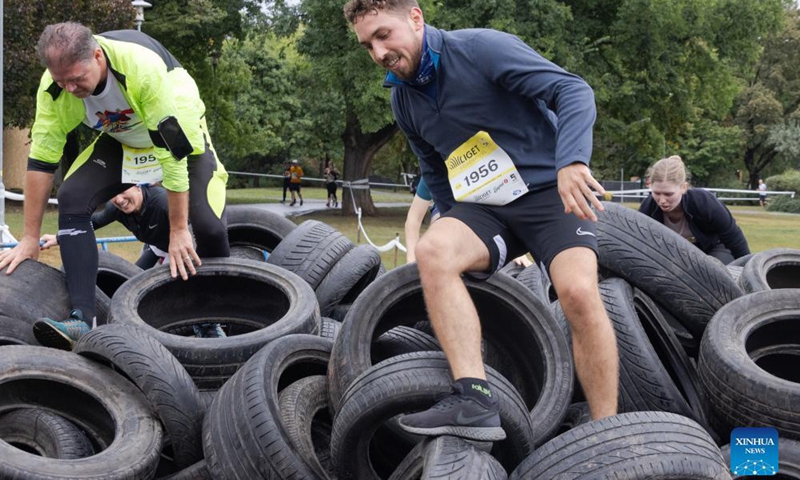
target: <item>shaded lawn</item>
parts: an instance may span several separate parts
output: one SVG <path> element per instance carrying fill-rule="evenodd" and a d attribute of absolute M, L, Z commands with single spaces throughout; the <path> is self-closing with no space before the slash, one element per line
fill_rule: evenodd
<path fill-rule="evenodd" d="M 748 240 L 751 251 L 757 252 L 772 248 L 800 248 L 800 215 L 767 212 L 751 206 L 740 207 L 729 207 Z M 405 243 L 403 229 L 407 207 L 380 208 L 377 216 L 361 218 L 371 242 L 377 245 L 385 245 L 399 234 L 401 243 Z M 367 243 L 363 235 L 359 236 L 356 217 L 342 217 L 340 210 L 327 210 L 289 218 L 298 224 L 308 219 L 315 219 L 329 224 L 357 243 Z M 22 233 L 22 206 L 15 202 L 6 202 L 6 222 L 15 238 L 20 238 Z M 142 245 L 138 242 L 108 244 L 108 250 L 132 262 L 137 259 Z M 274 201 L 280 200 L 280 189 L 229 190 L 229 199 L 242 200 L 263 195 L 276 195 Z M 375 192 L 373 197 L 376 202 L 387 202 L 410 201 L 411 197 L 407 192 Z M 383 263 L 388 270 L 405 263 L 405 254 L 400 251 L 382 252 Z M 42 233 L 53 233 L 57 231 L 57 214 L 54 206 L 49 206 L 43 221 Z M 97 231 L 97 237 L 131 236 L 129 232 L 117 222 Z M 40 260 L 57 268 L 62 265 L 58 247 L 40 253 Z M 325 198 L 325 190 L 308 188 L 308 198 Z M 633 209 L 639 204 L 625 204 Z M 425 223 L 423 230 L 428 229 Z"/>

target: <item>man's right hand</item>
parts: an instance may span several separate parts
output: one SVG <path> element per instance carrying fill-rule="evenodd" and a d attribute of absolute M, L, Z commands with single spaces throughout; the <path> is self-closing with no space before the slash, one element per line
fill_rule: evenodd
<path fill-rule="evenodd" d="M 0 271 L 7 266 L 6 274 L 11 274 L 20 263 L 27 259 L 38 260 L 39 254 L 39 239 L 34 237 L 28 237 L 26 236 L 13 248 L 0 253 Z"/>

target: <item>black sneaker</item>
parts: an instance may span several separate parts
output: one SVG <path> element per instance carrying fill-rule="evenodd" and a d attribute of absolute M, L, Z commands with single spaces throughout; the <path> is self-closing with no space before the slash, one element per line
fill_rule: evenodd
<path fill-rule="evenodd" d="M 221 323 L 205 323 L 201 324 L 197 324 L 193 325 L 193 330 L 196 337 L 201 338 L 226 338 L 227 336 L 222 328 Z"/>
<path fill-rule="evenodd" d="M 429 436 L 448 435 L 479 441 L 497 441 L 505 439 L 506 435 L 501 425 L 498 405 L 494 404 L 490 407 L 486 407 L 477 401 L 462 394 L 455 387 L 455 392 L 425 411 L 400 417 L 399 424 L 405 431 L 416 434 Z"/>

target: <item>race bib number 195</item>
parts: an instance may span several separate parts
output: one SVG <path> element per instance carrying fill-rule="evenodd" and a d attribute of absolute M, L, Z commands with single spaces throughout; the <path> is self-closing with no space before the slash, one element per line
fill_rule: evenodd
<path fill-rule="evenodd" d="M 137 184 L 146 183 L 150 184 L 163 180 L 163 175 L 162 169 L 156 158 L 153 148 L 134 148 L 123 144 L 123 165 L 121 182 Z"/>
<path fill-rule="evenodd" d="M 487 132 L 481 131 L 460 146 L 447 158 L 446 162 L 450 184 L 455 200 L 459 202 L 478 203 L 489 205 L 504 205 L 518 198 L 528 191 L 527 187 L 508 154 L 493 141 Z"/>

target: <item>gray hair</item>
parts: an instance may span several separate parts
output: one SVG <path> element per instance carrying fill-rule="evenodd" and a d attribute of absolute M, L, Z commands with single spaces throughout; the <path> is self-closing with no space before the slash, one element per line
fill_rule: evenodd
<path fill-rule="evenodd" d="M 99 44 L 94 38 L 89 28 L 77 22 L 65 22 L 46 26 L 36 45 L 36 53 L 41 63 L 46 67 L 56 63 L 68 65 L 92 59 L 96 48 L 99 48 Z"/>

